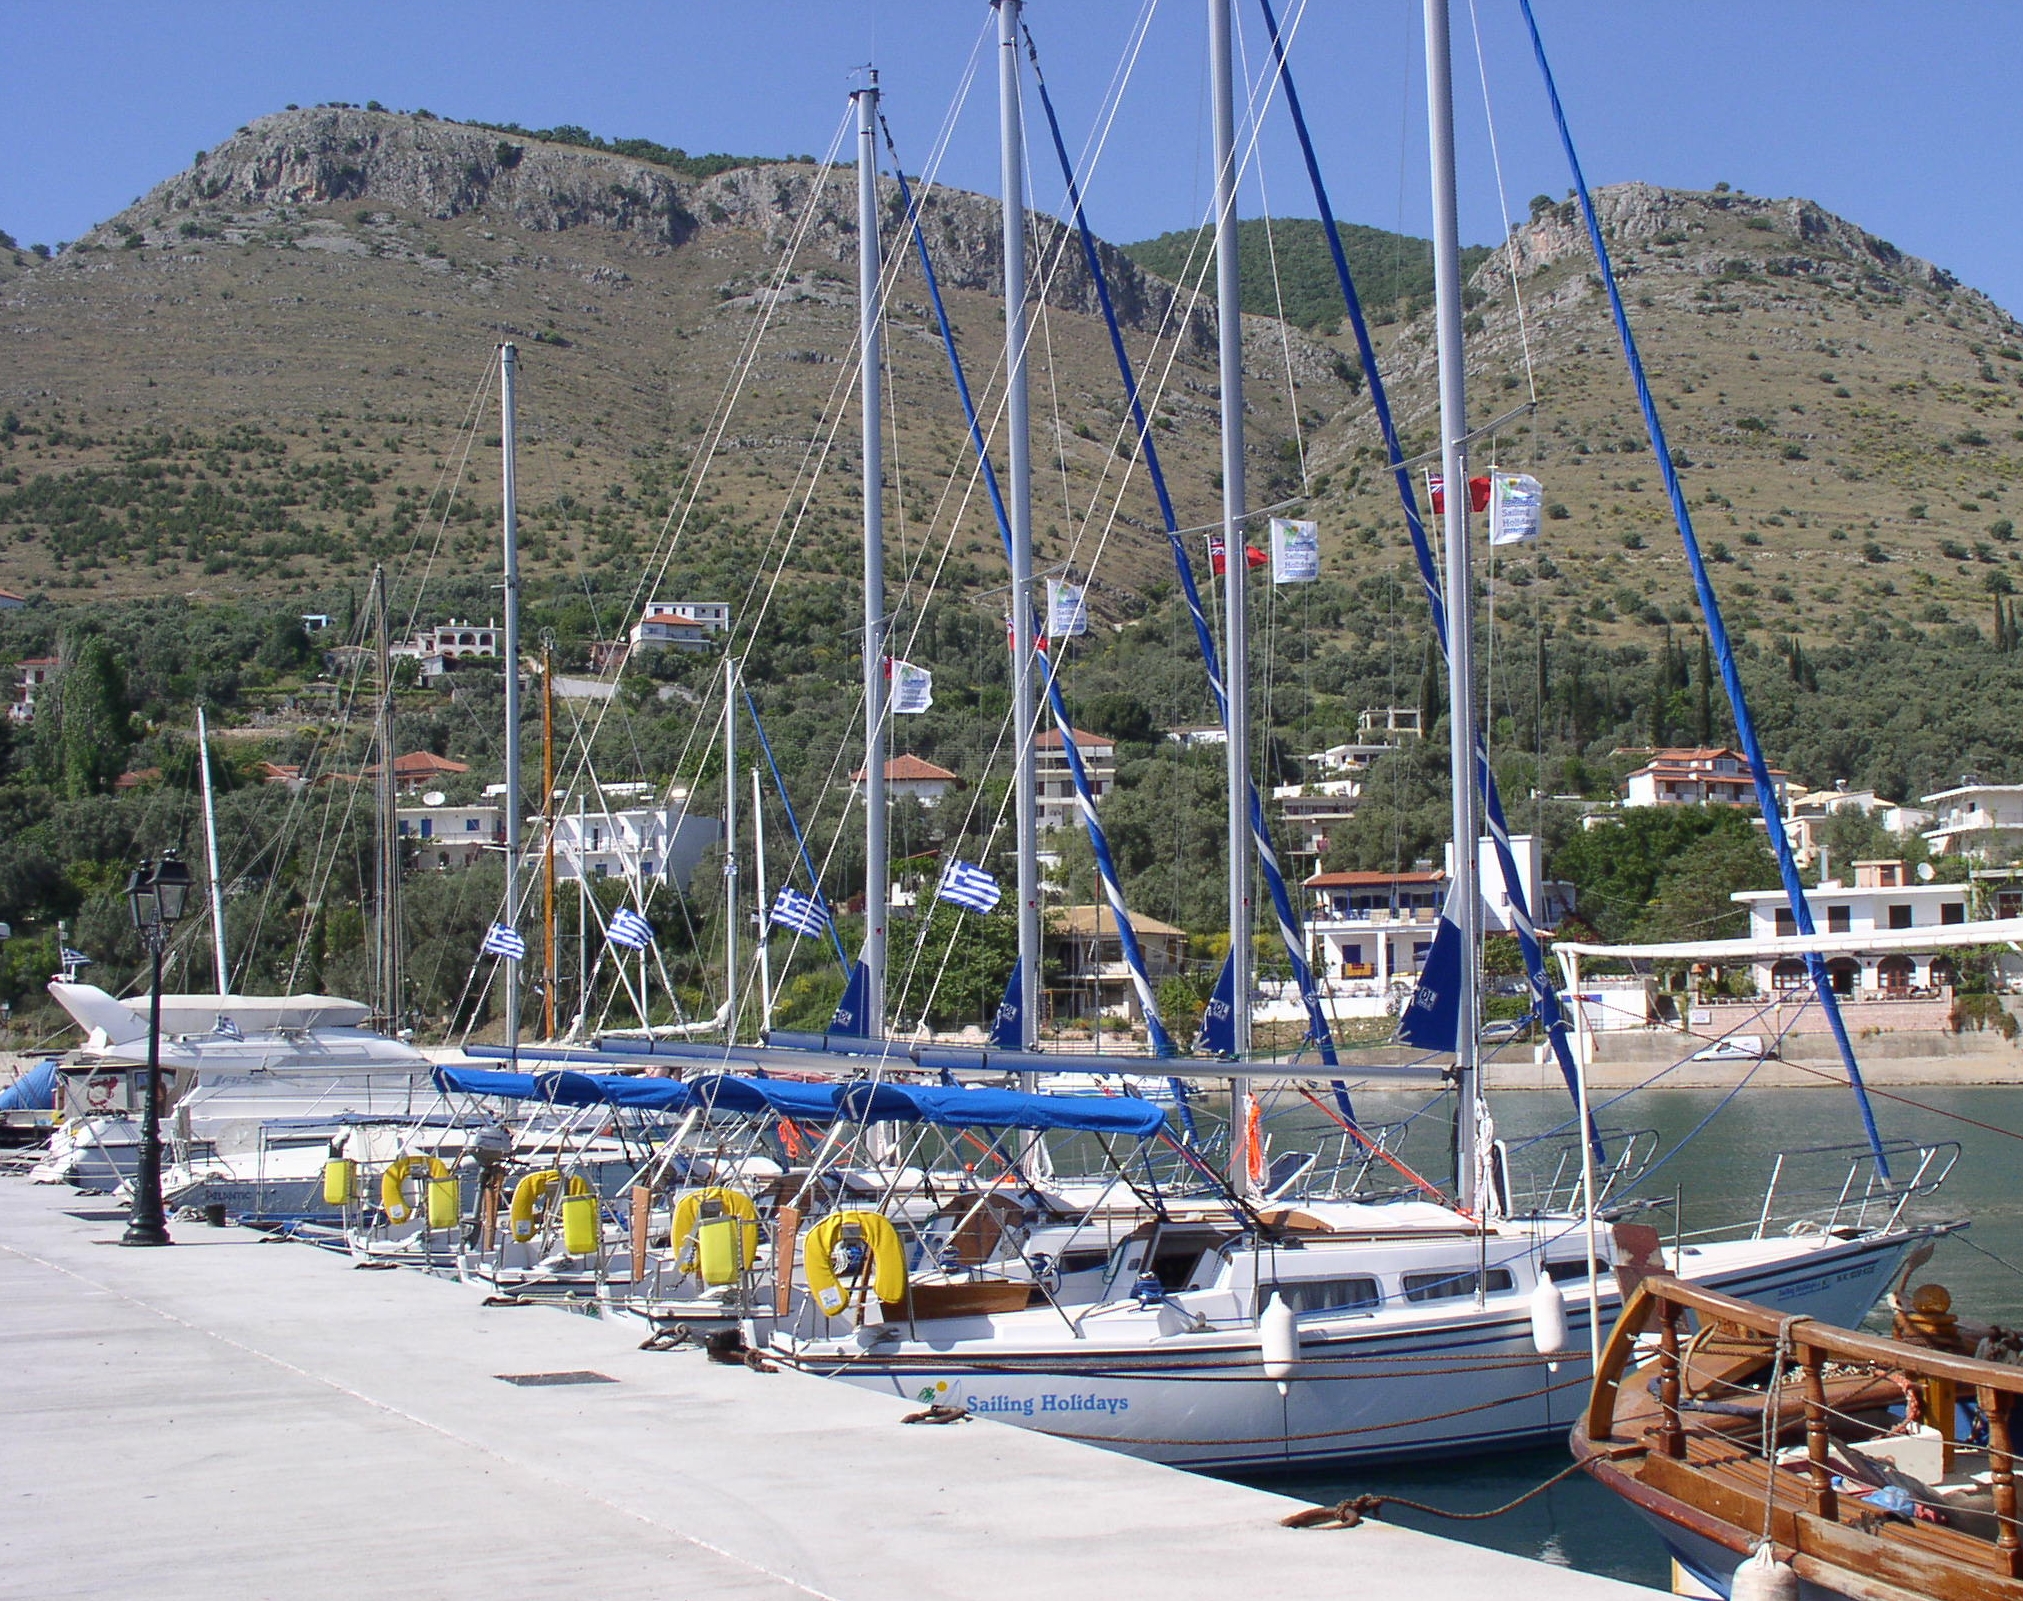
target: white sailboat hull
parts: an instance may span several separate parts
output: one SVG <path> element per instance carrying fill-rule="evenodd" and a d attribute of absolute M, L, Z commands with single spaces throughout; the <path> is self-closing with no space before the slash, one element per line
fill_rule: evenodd
<path fill-rule="evenodd" d="M 1525 1296 L 1493 1295 L 1484 1306 L 1449 1304 L 1302 1326 L 1298 1369 L 1283 1388 L 1264 1373 L 1257 1330 L 1246 1327 L 1195 1332 L 1171 1307 L 1110 1306 L 1081 1321 L 1087 1338 L 1071 1339 L 1061 1314 L 1048 1309 L 920 1327 L 920 1337 L 879 1340 L 870 1328 L 843 1342 L 775 1342 L 772 1355 L 800 1369 L 907 1399 L 966 1407 L 973 1414 L 1196 1470 L 1292 1467 L 1325 1461 L 1390 1460 L 1515 1447 L 1562 1438 L 1585 1400 L 1591 1375 L 1585 1284 L 1567 1283 L 1567 1350 L 1551 1359 L 1535 1351 Z M 1845 1241 L 1829 1238 L 1751 1242 L 1707 1249 L 1736 1259 L 1710 1272 L 1687 1263 L 1692 1278 L 1732 1294 L 1847 1326 L 1861 1321 L 1920 1232 Z M 1620 1308 L 1609 1277 L 1604 1277 L 1601 1313 L 1605 1328 Z"/>

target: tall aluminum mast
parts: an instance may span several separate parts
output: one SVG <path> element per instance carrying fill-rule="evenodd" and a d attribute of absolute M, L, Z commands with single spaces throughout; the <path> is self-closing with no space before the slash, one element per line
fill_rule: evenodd
<path fill-rule="evenodd" d="M 1477 1205 L 1476 1123 L 1479 1094 L 1480 823 L 1473 657 L 1473 600 L 1470 540 L 1462 294 L 1455 173 L 1449 19 L 1447 0 L 1424 0 L 1427 93 L 1431 162 L 1437 346 L 1444 497 L 1445 587 L 1449 639 L 1450 761 L 1454 863 L 1451 910 L 1463 950 L 1457 999 L 1455 1166 L 1458 1202 L 1465 1210 Z"/>
<path fill-rule="evenodd" d="M 522 841 L 522 793 L 520 735 L 519 573 L 517 539 L 516 424 L 516 348 L 510 341 L 499 346 L 501 387 L 502 539 L 502 647 L 505 669 L 504 732 L 505 922 L 517 928 Z M 506 987 L 506 1044 L 510 1050 L 518 1050 L 522 981 L 520 961 L 508 961 L 504 964 Z"/>
<path fill-rule="evenodd" d="M 1021 1049 L 1030 1048 L 1037 1032 L 1041 952 L 1040 888 L 1037 858 L 1037 830 L 1030 432 L 1028 386 L 1026 220 L 1019 42 L 1021 0 L 998 0 L 1001 192 L 1007 375 L 1008 504 L 1011 544 L 1011 600 L 1012 714 L 1016 740 L 1015 815 L 1018 910 L 1018 957 Z"/>
<path fill-rule="evenodd" d="M 384 566 L 374 565 L 370 601 L 378 682 L 378 699 L 375 711 L 375 740 L 378 750 L 378 768 L 375 778 L 375 833 L 377 840 L 375 863 L 377 916 L 376 941 L 377 996 L 383 1027 L 397 1034 L 402 1020 L 403 987 L 401 969 L 399 901 L 401 849 L 397 825 L 397 786 L 394 772 L 396 708 L 390 651 L 387 582 Z"/>
<path fill-rule="evenodd" d="M 862 957 L 866 972 L 864 1032 L 876 1038 L 884 1035 L 888 867 L 886 787 L 887 703 L 882 484 L 881 259 L 877 197 L 876 135 L 879 100 L 876 69 L 867 69 L 866 86 L 852 94 L 858 111 L 858 200 L 864 553 L 865 819 L 865 935 Z"/>
<path fill-rule="evenodd" d="M 723 869 L 726 911 L 725 955 L 727 1008 L 725 1042 L 736 1042 L 739 1017 L 739 952 L 738 945 L 739 883 L 737 828 L 736 720 L 737 658 L 727 652 L 724 667 L 724 811 L 725 851 Z"/>
<path fill-rule="evenodd" d="M 229 993 L 230 969 L 227 952 L 217 838 L 215 805 L 205 710 L 200 704 L 197 711 L 202 805 L 207 857 L 207 886 L 212 925 L 213 954 L 217 994 L 222 997 Z"/>

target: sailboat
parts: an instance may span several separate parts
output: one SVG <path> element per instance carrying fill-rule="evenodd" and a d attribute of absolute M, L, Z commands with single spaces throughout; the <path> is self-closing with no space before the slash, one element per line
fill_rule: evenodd
<path fill-rule="evenodd" d="M 1584 1210 L 1515 1215 L 1479 1091 L 1479 866 L 1450 908 L 1464 957 L 1454 966 L 1455 1194 L 1417 1180 L 1417 1193 L 1381 1204 L 1258 1196 L 1255 1172 L 1236 1139 L 1217 1207 L 1177 1206 L 1155 1186 L 1141 1195 L 1147 1219 L 1113 1248 L 1084 1306 L 1070 1316 L 1051 1304 L 984 1315 L 882 1322 L 861 1299 L 853 1312 L 798 1294 L 766 1345 L 775 1361 L 882 1392 L 940 1403 L 1170 1463 L 1217 1469 L 1400 1457 L 1551 1440 L 1578 1412 L 1601 1334 L 1621 1305 L 1615 1270 L 1661 1271 L 1829 1321 L 1859 1319 L 1888 1283 L 1905 1253 L 1934 1230 L 1903 1221 L 1911 1188 L 1854 1184 L 1877 1204 L 1787 1233 L 1664 1245 L 1653 1227 L 1598 1222 L 1593 1191 Z M 1443 454 L 1448 483 L 1466 482 L 1467 450 L 1447 4 L 1424 0 L 1435 222 Z M 1225 534 L 1242 522 L 1240 354 L 1237 336 L 1232 0 L 1209 0 L 1223 386 Z M 1480 838 L 1467 496 L 1449 495 L 1445 509 L 1455 838 Z M 1225 629 L 1232 777 L 1230 894 L 1235 998 L 1248 995 L 1247 750 L 1239 738 L 1246 701 L 1240 576 L 1232 575 Z M 1245 1127 L 1250 1078 L 1240 1062 L 1231 1080 L 1232 1130 Z M 1002 44 L 1018 39 L 1019 0 L 997 0 Z M 1234 1006 L 1237 1051 L 1247 1046 L 1247 1006 Z"/>

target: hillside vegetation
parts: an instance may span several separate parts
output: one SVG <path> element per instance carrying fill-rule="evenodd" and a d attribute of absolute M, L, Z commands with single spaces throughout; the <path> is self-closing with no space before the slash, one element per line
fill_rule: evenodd
<path fill-rule="evenodd" d="M 245 779 L 255 757 L 355 772 L 365 749 L 323 650 L 356 636 L 369 566 L 394 572 L 396 623 L 497 612 L 499 425 L 487 374 L 500 339 L 518 342 L 527 635 L 577 672 L 651 594 L 732 602 L 754 692 L 811 831 L 838 840 L 830 892 L 847 896 L 859 867 L 846 813 L 858 665 L 854 183 L 807 162 L 760 162 L 342 106 L 262 118 L 51 260 L 0 250 L 0 587 L 36 597 L 0 620 L 0 653 L 94 656 L 102 739 L 19 731 L 0 755 L 0 917 L 17 922 L 20 978 L 60 917 L 117 939 L 117 876 L 130 849 L 189 826 L 190 706 L 211 704 Z M 1773 759 L 1815 785 L 1842 779 L 1910 797 L 1968 772 L 2023 780 L 2023 696 L 2016 671 L 2023 439 L 2023 328 L 1979 293 L 1808 202 L 1622 185 L 1599 196 L 1658 402 Z M 1546 538 L 1483 571 L 1486 702 L 1513 820 L 1561 840 L 1573 813 L 1552 797 L 1609 795 L 1628 746 L 1729 735 L 1722 697 L 1706 685 L 1696 604 L 1577 218 L 1545 198 L 1470 277 L 1470 415 L 1485 422 L 1535 400 L 1477 455 L 1545 480 Z M 1119 788 L 1107 803 L 1134 906 L 1200 932 L 1218 922 L 1219 760 L 1160 740 L 1212 708 L 1085 270 L 1056 222 L 1035 217 L 1035 505 L 1042 562 L 1090 577 L 1098 627 L 1063 654 L 1062 681 L 1078 724 L 1119 740 Z M 1296 507 L 1322 524 L 1324 581 L 1258 596 L 1253 668 L 1264 771 L 1285 783 L 1371 705 L 1442 705 L 1417 578 L 1316 223 L 1245 223 L 1247 459 L 1252 503 Z M 936 707 L 895 737 L 966 779 L 961 816 L 902 814 L 903 846 L 1002 862 L 1003 556 L 971 464 L 927 300 L 888 186 L 891 602 L 902 653 L 936 672 Z M 1186 528 L 1217 516 L 1219 457 L 1213 315 L 1175 285 L 1191 234 L 1106 252 L 1133 357 L 1156 389 L 1156 442 Z M 713 664 L 688 657 L 639 664 L 582 734 L 604 775 L 716 783 L 699 729 Z M 1408 452 L 1430 447 L 1436 403 L 1421 241 L 1347 229 Z M 986 198 L 942 190 L 923 212 L 973 385 L 993 418 L 1001 342 L 997 208 Z M 1382 762 L 1330 861 L 1376 867 L 1438 855 L 1446 805 L 1439 761 L 1417 749 Z M 324 828 L 244 869 L 276 927 L 268 978 L 359 948 L 328 910 L 360 880 L 355 859 L 326 901 L 301 851 L 353 836 Z M 497 670 L 403 694 L 403 742 L 498 771 Z M 161 769 L 160 787 L 112 791 L 120 770 Z M 710 910 L 699 902 L 684 924 L 706 950 Z M 301 614 L 328 612 L 331 635 L 304 637 Z M 275 804 L 248 782 L 233 806 Z"/>

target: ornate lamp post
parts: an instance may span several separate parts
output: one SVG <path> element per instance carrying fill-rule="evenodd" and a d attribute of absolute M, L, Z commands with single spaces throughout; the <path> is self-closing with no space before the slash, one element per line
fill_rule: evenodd
<path fill-rule="evenodd" d="M 163 954 L 172 929 L 182 919 L 191 885 L 191 872 L 172 850 L 165 850 L 157 862 L 142 861 L 130 875 L 127 891 L 134 926 L 150 955 L 152 969 L 145 1101 L 139 1162 L 135 1177 L 131 1219 L 120 1243 L 126 1246 L 165 1246 L 172 1243 L 166 1229 L 161 1188 L 161 1146 L 159 1121 L 161 1093 L 160 1040 Z"/>

